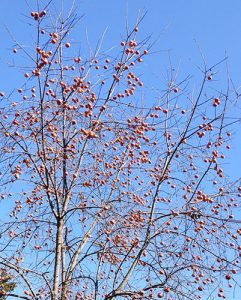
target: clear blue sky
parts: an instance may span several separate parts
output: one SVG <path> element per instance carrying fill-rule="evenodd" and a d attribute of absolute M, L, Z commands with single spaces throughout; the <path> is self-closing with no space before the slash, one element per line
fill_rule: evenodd
<path fill-rule="evenodd" d="M 206 55 L 208 62 L 216 61 L 224 56 L 225 51 L 227 51 L 231 70 L 234 78 L 238 80 L 241 63 L 240 53 L 241 53 L 240 33 L 241 23 L 240 13 L 241 9 L 241 1 L 237 0 L 225 1 L 227 0 L 203 0 L 199 1 L 187 0 L 116 0 L 105 0 L 101 1 L 97 0 L 76 0 L 79 14 L 84 14 L 81 24 L 82 30 L 87 28 L 91 41 L 96 41 L 107 27 L 108 29 L 106 38 L 111 46 L 119 40 L 119 35 L 124 28 L 126 14 L 131 24 L 135 19 L 139 10 L 147 11 L 147 15 L 141 28 L 143 35 L 152 34 L 154 38 L 161 35 L 155 48 L 162 50 L 172 49 L 173 53 L 173 57 L 181 60 L 185 62 L 191 59 L 197 63 L 201 60 L 194 39 L 196 39 Z M 37 1 L 1 0 L 0 21 L 0 48 L 1 60 L 5 49 L 10 46 L 4 26 L 5 25 L 14 32 L 15 36 L 24 41 L 29 41 L 29 37 L 26 30 L 25 17 L 29 15 L 30 8 L 35 9 L 33 4 Z M 65 3 L 72 3 L 72 0 L 65 0 Z M 61 0 L 53 0 L 57 3 Z M 41 0 L 42 4 L 47 1 Z"/>
<path fill-rule="evenodd" d="M 170 49 L 174 65 L 181 62 L 181 70 L 182 74 L 195 72 L 195 64 L 201 64 L 201 59 L 197 44 L 201 47 L 208 63 L 212 64 L 222 59 L 227 54 L 229 58 L 228 62 L 231 76 L 236 85 L 241 84 L 241 0 L 124 0 L 76 0 L 79 15 L 84 15 L 76 32 L 76 40 L 85 40 L 86 29 L 90 40 L 93 45 L 107 28 L 107 31 L 103 46 L 108 48 L 119 43 L 121 34 L 125 28 L 125 17 L 129 20 L 130 24 L 134 23 L 139 11 L 148 12 L 139 30 L 143 36 L 153 34 L 153 40 L 158 39 L 153 50 L 162 50 L 151 63 L 150 72 L 154 81 L 158 82 L 159 75 L 167 65 L 165 51 Z M 13 43 L 6 30 L 5 26 L 14 34 L 18 41 L 22 41 L 23 45 L 31 45 L 31 29 L 26 23 L 27 18 L 36 1 L 14 0 L 0 0 L 0 91 L 14 86 L 12 78 L 13 71 L 8 69 L 7 64 L 12 62 L 12 54 L 11 50 Z M 241 161 L 241 134 L 237 131 L 234 146 L 230 158 L 230 164 L 226 169 L 235 177 L 240 177 Z M 66 5 L 72 4 L 72 0 L 64 0 Z M 236 298 L 229 299 L 241 299 L 236 292 Z M 57 3 L 61 0 L 53 0 Z M 16 77 L 16 85 L 19 83 Z M 41 0 L 42 4 L 47 1 Z"/>

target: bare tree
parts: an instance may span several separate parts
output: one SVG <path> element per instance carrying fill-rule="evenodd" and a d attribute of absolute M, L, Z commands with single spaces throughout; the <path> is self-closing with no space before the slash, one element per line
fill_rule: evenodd
<path fill-rule="evenodd" d="M 150 55 L 151 47 L 149 38 L 142 39 L 139 32 L 140 18 L 133 28 L 128 28 L 120 46 L 107 53 L 101 50 L 101 42 L 95 50 L 81 56 L 71 43 L 71 31 L 79 20 L 72 12 L 66 15 L 62 12 L 53 20 L 50 1 L 47 6 L 31 13 L 33 29 L 36 33 L 36 40 L 32 42 L 33 50 L 28 50 L 15 40 L 14 53 L 23 53 L 29 60 L 29 65 L 22 67 L 24 81 L 22 87 L 14 87 L 13 93 L 0 92 L 1 171 L 2 201 L 8 201 L 13 209 L 1 224 L 0 266 L 11 271 L 18 286 L 16 293 L 6 291 L 5 295 L 21 299 L 81 300 L 88 299 L 202 299 L 225 298 L 225 289 L 236 284 L 235 275 L 240 268 L 241 245 L 240 240 L 241 229 L 234 219 L 234 212 L 241 195 L 239 181 L 231 182 L 225 174 L 222 166 L 225 161 L 225 153 L 230 149 L 231 131 L 235 129 L 235 120 L 230 118 L 228 110 L 239 95 L 228 86 L 225 91 L 217 91 L 213 77 L 223 61 L 208 68 L 205 64 L 200 70 L 202 77 L 198 90 L 192 91 L 190 77 L 180 80 L 171 69 L 157 94 L 144 86 L 141 78 L 142 62 Z"/>

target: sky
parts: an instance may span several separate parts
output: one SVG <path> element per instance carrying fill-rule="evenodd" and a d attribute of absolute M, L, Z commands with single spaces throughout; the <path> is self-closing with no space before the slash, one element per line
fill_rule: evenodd
<path fill-rule="evenodd" d="M 216 61 L 223 58 L 226 52 L 228 54 L 230 67 L 232 73 L 232 77 L 238 80 L 241 61 L 240 57 L 241 43 L 239 44 L 241 19 L 240 16 L 241 2 L 238 0 L 214 0 L 210 1 L 206 0 L 199 1 L 187 0 L 174 0 L 170 1 L 166 0 L 105 0 L 101 1 L 95 0 L 75 0 L 78 8 L 78 15 L 84 15 L 79 25 L 81 29 L 87 30 L 91 41 L 96 41 L 107 28 L 106 40 L 113 46 L 114 42 L 119 40 L 119 36 L 125 27 L 125 19 L 127 18 L 130 24 L 134 22 L 139 12 L 148 12 L 140 28 L 143 36 L 152 34 L 154 39 L 158 38 L 155 48 L 163 51 L 170 49 L 174 58 L 186 62 L 190 60 L 196 63 L 200 63 L 200 53 L 197 46 L 198 45 L 202 48 L 208 62 Z M 28 1 L 31 5 L 24 1 L 15 0 L 9 1 L 5 0 L 1 0 L 0 21 L 0 27 L 1 61 L 4 49 L 9 48 L 10 39 L 5 28 L 6 27 L 18 38 L 28 41 L 29 36 L 27 33 L 28 27 L 26 23 L 29 13 L 34 6 L 35 1 Z M 65 0 L 65 6 L 72 3 L 72 0 Z M 57 3 L 61 0 L 53 0 Z"/>
<path fill-rule="evenodd" d="M 190 74 L 197 72 L 196 65 L 202 65 L 201 52 L 205 57 L 207 64 L 212 65 L 228 56 L 228 68 L 232 79 L 237 88 L 241 83 L 241 78 L 240 74 L 241 66 L 241 0 L 235 0 L 119 0 L 76 0 L 77 14 L 83 15 L 76 31 L 76 39 L 85 40 L 87 34 L 90 42 L 94 45 L 106 30 L 103 47 L 107 49 L 119 43 L 122 32 L 124 32 L 127 19 L 130 25 L 135 23 L 137 16 L 146 12 L 146 16 L 140 26 L 140 33 L 143 37 L 151 35 L 155 43 L 153 47 L 154 59 L 149 62 L 148 68 L 156 84 L 161 77 L 160 73 L 168 66 L 167 53 L 170 53 L 174 67 L 180 66 L 181 74 Z M 0 90 L 11 88 L 13 84 L 12 79 L 13 69 L 8 67 L 13 63 L 11 49 L 15 46 L 10 34 L 27 47 L 31 42 L 31 27 L 27 24 L 30 10 L 34 9 L 33 0 L 0 0 Z M 233 178 L 240 177 L 241 163 L 241 130 L 237 127 L 234 137 L 233 147 L 229 159 L 230 163 L 227 169 Z M 66 7 L 72 4 L 72 0 L 65 0 Z M 237 292 L 234 299 L 240 299 Z M 18 77 L 14 83 L 18 85 Z M 45 4 L 45 0 L 39 1 Z M 53 0 L 57 3 L 60 0 Z M 220 80 L 220 85 L 224 84 Z"/>

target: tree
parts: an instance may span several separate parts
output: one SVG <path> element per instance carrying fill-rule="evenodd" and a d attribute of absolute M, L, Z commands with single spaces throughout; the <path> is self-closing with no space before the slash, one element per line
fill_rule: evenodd
<path fill-rule="evenodd" d="M 50 16 L 51 0 L 48 5 L 30 14 L 37 35 L 31 52 L 15 41 L 14 55 L 21 52 L 29 59 L 29 65 L 24 68 L 24 82 L 22 87 L 15 87 L 12 93 L 1 92 L 1 117 L 0 121 L 2 201 L 7 201 L 14 205 L 8 220 L 0 225 L 1 234 L 0 265 L 11 270 L 18 285 L 19 293 L 5 295 L 24 299 L 78 300 L 89 299 L 200 299 L 225 298 L 225 290 L 236 282 L 235 275 L 240 268 L 241 245 L 240 240 L 241 229 L 234 217 L 241 191 L 239 181 L 231 182 L 225 174 L 222 166 L 226 153 L 230 148 L 231 133 L 237 121 L 229 118 L 229 109 L 239 95 L 228 86 L 226 91 L 217 91 L 215 83 L 212 79 L 221 62 L 209 67 L 205 65 L 200 70 L 202 77 L 198 91 L 190 92 L 191 77 L 179 81 L 171 69 L 164 85 L 157 98 L 149 89 L 147 101 L 141 102 L 143 85 L 141 78 L 142 63 L 151 51 L 150 38 L 140 39 L 141 18 L 133 28 L 129 28 L 118 49 L 108 54 L 102 52 L 100 45 L 85 58 L 70 43 L 71 29 L 77 26 L 78 18 L 71 13 L 66 16 L 62 13 L 53 23 Z"/>
<path fill-rule="evenodd" d="M 1 276 L 0 277 L 0 299 L 4 300 L 6 299 L 5 295 L 10 293 L 15 289 L 16 285 L 15 283 L 10 281 L 12 279 L 12 275 L 9 274 L 6 269 L 1 269 L 0 272 Z"/>

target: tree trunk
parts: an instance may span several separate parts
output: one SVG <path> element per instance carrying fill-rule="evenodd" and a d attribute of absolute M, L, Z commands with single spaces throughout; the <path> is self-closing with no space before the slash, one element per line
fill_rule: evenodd
<path fill-rule="evenodd" d="M 55 259 L 54 271 L 53 284 L 53 300 L 58 300 L 58 296 L 59 290 L 58 292 L 60 276 L 61 268 L 61 254 L 63 243 L 64 225 L 64 219 L 59 219 L 57 222 L 56 242 Z"/>

